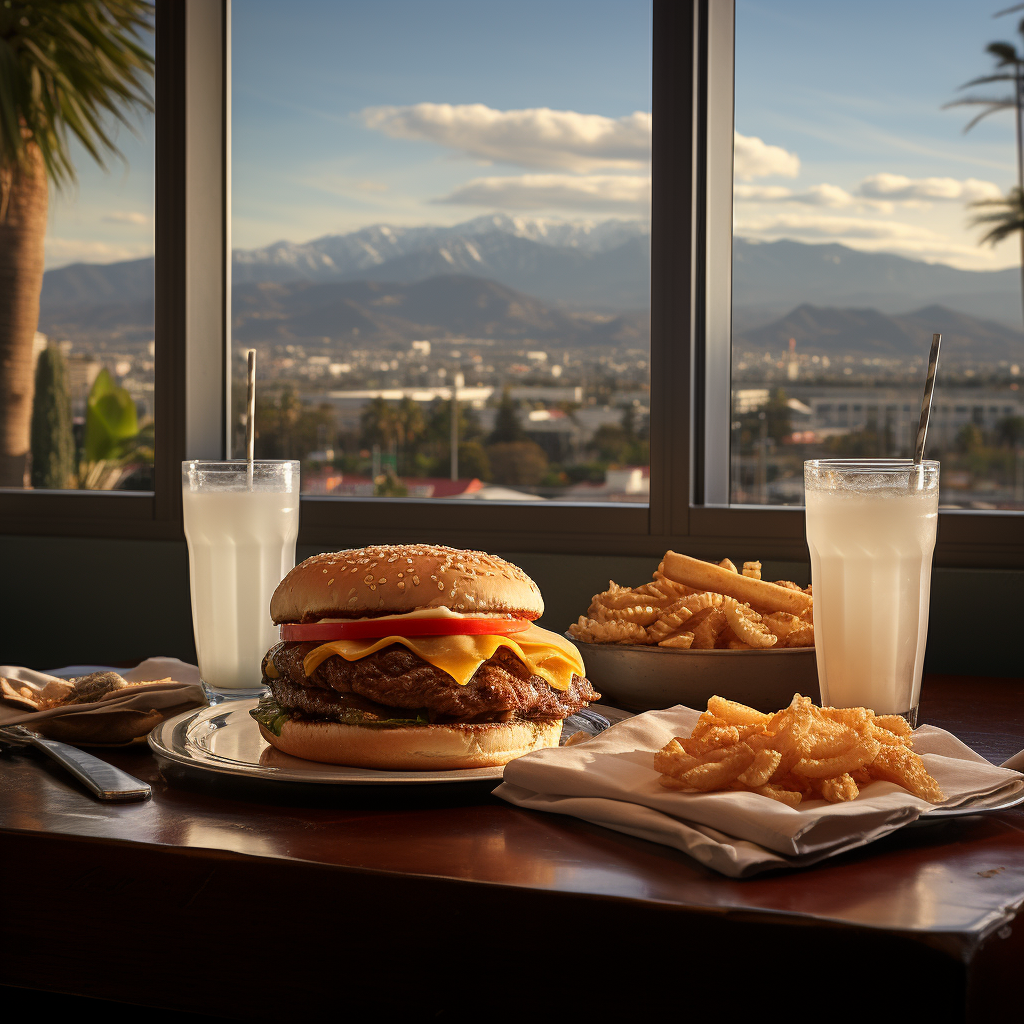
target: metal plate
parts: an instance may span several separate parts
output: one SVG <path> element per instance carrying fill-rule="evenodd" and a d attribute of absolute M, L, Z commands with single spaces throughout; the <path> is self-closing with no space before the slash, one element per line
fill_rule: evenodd
<path fill-rule="evenodd" d="M 189 711 L 159 724 L 149 733 L 149 745 L 157 756 L 203 772 L 279 782 L 318 783 L 341 785 L 406 785 L 501 780 L 503 767 L 437 771 L 384 771 L 323 764 L 290 756 L 270 746 L 263 738 L 248 711 L 257 705 L 257 700 L 237 700 L 230 703 Z M 628 712 L 593 704 L 588 710 L 603 716 L 613 724 L 631 716 Z M 574 724 L 570 724 L 568 732 L 576 731 Z"/>
<path fill-rule="evenodd" d="M 815 648 L 740 651 L 720 650 L 675 650 L 658 647 L 582 643 L 572 640 L 581 652 L 589 680 L 604 698 L 635 711 L 662 709 L 682 704 L 694 708 L 705 707 L 710 696 L 718 695 L 767 712 L 787 706 L 797 691 L 820 704 Z"/>

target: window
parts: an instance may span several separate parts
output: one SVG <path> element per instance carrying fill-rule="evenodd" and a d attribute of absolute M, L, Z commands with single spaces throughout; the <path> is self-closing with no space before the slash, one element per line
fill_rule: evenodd
<path fill-rule="evenodd" d="M 502 551 L 655 555 L 671 547 L 709 556 L 742 549 L 761 559 L 806 559 L 801 508 L 729 502 L 733 480 L 767 501 L 776 477 L 760 479 L 740 446 L 730 447 L 735 417 L 756 418 L 756 440 L 772 440 L 767 413 L 778 389 L 766 376 L 732 387 L 732 182 L 727 170 L 733 166 L 733 7 L 729 0 L 672 4 L 655 0 L 651 108 L 660 130 L 653 135 L 651 212 L 650 493 L 647 501 L 469 501 L 398 497 L 305 495 L 303 501 L 301 542 L 334 546 L 417 537 Z M 188 457 L 223 457 L 237 422 L 229 400 L 228 301 L 230 110 L 226 105 L 230 6 L 198 0 L 160 1 L 157 8 L 156 241 L 154 400 L 157 431 L 153 493 L 0 493 L 0 527 L 4 532 L 181 538 L 179 460 Z M 1019 517 L 1011 512 L 953 510 L 940 516 L 937 565 L 1024 566 Z M 868 395 L 850 386 L 808 397 L 785 415 L 812 417 L 838 430 L 865 430 L 871 408 L 877 434 L 891 430 L 895 443 L 904 444 L 917 399 L 887 385 Z M 940 395 L 934 411 L 951 440 L 965 421 L 982 430 L 993 415 L 1003 419 L 1015 398 L 978 392 Z M 841 377 L 847 365 L 840 356 L 830 367 Z M 981 406 L 984 424 L 973 424 L 974 407 Z M 795 487 L 785 498 L 799 501 Z"/>
<path fill-rule="evenodd" d="M 802 503 L 802 462 L 815 457 L 907 457 L 912 456 L 931 333 L 944 334 L 927 455 L 940 460 L 943 508 L 1024 509 L 1024 407 L 1019 240 L 1015 234 L 993 247 L 981 244 L 984 226 L 971 226 L 971 219 L 995 209 L 1017 180 L 1012 112 L 984 119 L 967 134 L 962 128 L 981 108 L 943 105 L 979 91 L 958 91 L 965 82 L 995 70 L 986 43 L 1015 34 L 1013 19 L 995 23 L 979 5 L 944 5 L 940 17 L 929 0 L 885 6 L 886 31 L 877 32 L 881 6 L 816 4 L 803 0 L 738 0 L 735 27 L 735 129 L 732 324 L 732 503 L 781 505 Z M 766 397 L 753 409 L 740 398 L 755 389 Z M 837 422 L 830 415 L 833 400 L 841 413 Z M 985 95 L 1001 94 L 997 83 Z"/>
<path fill-rule="evenodd" d="M 74 14 L 54 20 L 43 7 L 26 11 L 5 36 L 5 48 L 18 55 L 12 66 L 15 83 L 24 75 L 16 112 L 34 139 L 43 139 L 41 160 L 9 178 L 0 208 L 6 207 L 4 246 L 14 248 L 14 258 L 7 261 L 2 288 L 14 303 L 5 302 L 4 402 L 0 486 L 17 488 L 152 491 L 153 479 L 155 339 L 153 309 L 154 120 L 148 106 L 152 95 L 153 25 L 145 8 L 126 13 L 132 22 L 105 26 L 118 49 L 105 63 L 79 51 L 81 25 Z M 59 76 L 73 63 L 76 69 L 78 111 L 67 111 L 68 130 L 48 132 L 47 104 L 38 95 L 68 88 Z M 33 339 L 29 319 L 11 311 L 37 299 L 39 316 Z M 56 76 L 37 55 L 44 38 L 59 69 Z M 46 262 L 40 286 L 38 255 Z M 28 88 L 32 73 L 41 78 Z"/>
<path fill-rule="evenodd" d="M 250 0 L 234 7 L 232 29 L 233 451 L 243 444 L 246 349 L 257 350 L 257 455 L 302 459 L 303 493 L 335 496 L 647 503 L 650 487 L 650 11 L 635 0 L 524 2 L 512 17 L 498 6 L 463 0 L 428 5 L 402 0 L 271 3 Z"/>

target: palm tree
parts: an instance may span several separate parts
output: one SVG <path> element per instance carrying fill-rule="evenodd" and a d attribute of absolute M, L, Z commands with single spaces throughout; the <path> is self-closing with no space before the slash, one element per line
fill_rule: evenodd
<path fill-rule="evenodd" d="M 1013 187 L 1007 196 L 997 199 L 981 200 L 970 204 L 974 208 L 988 209 L 992 212 L 979 214 L 972 221 L 973 226 L 993 225 L 986 235 L 981 239 L 981 243 L 994 245 L 1008 237 L 1015 232 L 1020 232 L 1024 241 L 1024 203 L 1020 187 Z"/>
<path fill-rule="evenodd" d="M 1024 191 L 1024 52 L 1019 53 L 1014 45 L 1008 42 L 993 42 L 985 49 L 996 61 L 996 72 L 965 83 L 960 89 L 1005 82 L 1013 87 L 1009 96 L 992 97 L 971 96 L 945 104 L 943 109 L 958 106 L 976 106 L 982 108 L 963 129 L 966 133 L 988 115 L 1005 110 L 1014 111 L 1017 159 L 1017 185 L 1004 199 L 979 201 L 971 204 L 972 207 L 1003 207 L 1003 210 L 981 215 L 974 220 L 973 224 L 998 223 L 981 241 L 994 244 L 1016 231 L 1020 233 L 1022 298 L 1024 298 L 1024 231 L 1019 221 L 1021 196 Z M 996 13 L 996 17 L 1024 9 L 1020 4 Z M 1024 19 L 1018 25 L 1018 31 L 1024 38 Z"/>
<path fill-rule="evenodd" d="M 0 487 L 24 487 L 28 460 L 33 389 L 32 344 L 37 325 L 43 269 L 49 181 L 59 188 L 73 184 L 77 177 L 71 157 L 72 137 L 102 166 L 107 155 L 121 156 L 114 141 L 115 121 L 131 127 L 128 111 L 154 109 L 146 84 L 153 71 L 153 58 L 140 43 L 142 33 L 152 31 L 153 3 L 145 0 L 4 0 L 0 4 L 0 395 Z"/>
<path fill-rule="evenodd" d="M 378 396 L 369 402 L 363 409 L 360 415 L 360 442 L 365 447 L 370 447 L 375 444 L 388 447 L 397 439 L 400 428 L 399 419 L 393 406 L 383 397 Z"/>

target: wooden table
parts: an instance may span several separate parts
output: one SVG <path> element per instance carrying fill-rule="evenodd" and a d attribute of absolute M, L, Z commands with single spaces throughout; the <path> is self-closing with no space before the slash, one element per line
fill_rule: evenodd
<path fill-rule="evenodd" d="M 905 829 L 862 849 L 805 869 L 740 881 L 719 877 L 674 850 L 570 819 L 517 809 L 489 795 L 488 786 L 301 790 L 198 780 L 160 767 L 145 747 L 108 753 L 109 760 L 154 785 L 153 799 L 136 805 L 100 804 L 66 774 L 32 751 L 0 756 L 1 985 L 243 1019 L 371 1009 L 429 1020 L 492 1019 L 712 1010 L 720 1022 L 743 1019 L 737 1003 L 748 994 L 801 1019 L 888 1019 L 899 1010 L 910 1020 L 1024 1020 L 1024 918 L 1014 917 L 1024 901 L 1024 808 Z M 1024 747 L 1024 680 L 932 677 L 925 680 L 921 719 L 950 729 L 996 763 Z"/>

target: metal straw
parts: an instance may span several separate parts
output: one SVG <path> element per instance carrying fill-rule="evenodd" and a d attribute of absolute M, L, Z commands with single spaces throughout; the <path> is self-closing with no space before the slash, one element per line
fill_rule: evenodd
<path fill-rule="evenodd" d="M 256 352 L 253 348 L 247 351 L 247 397 L 246 430 L 247 484 L 249 491 L 253 490 L 254 459 L 255 419 L 255 390 Z"/>
<path fill-rule="evenodd" d="M 934 333 L 932 339 L 929 361 L 923 397 L 914 458 L 915 465 L 920 464 L 924 457 L 926 438 L 930 417 L 934 386 L 942 334 Z"/>

